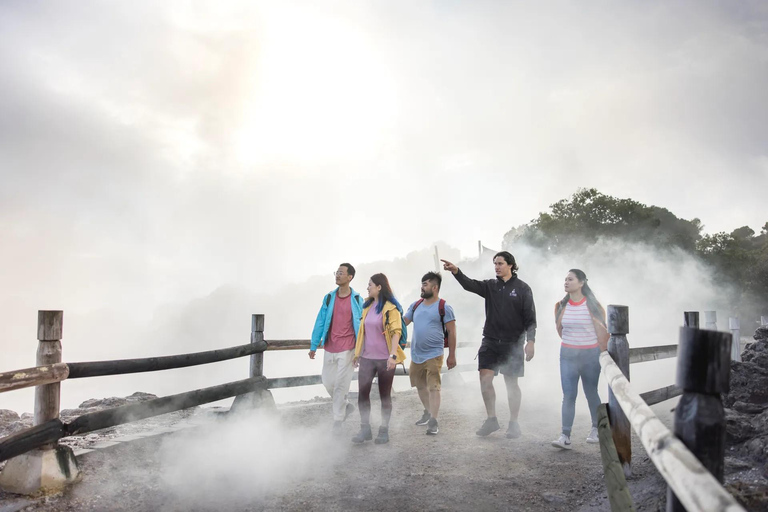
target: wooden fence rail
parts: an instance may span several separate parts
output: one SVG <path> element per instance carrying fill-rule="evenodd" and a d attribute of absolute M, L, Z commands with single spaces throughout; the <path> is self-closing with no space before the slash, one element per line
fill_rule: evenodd
<path fill-rule="evenodd" d="M 667 510 L 672 512 L 685 511 L 740 511 L 744 510 L 722 486 L 725 433 L 725 419 L 719 393 L 727 391 L 730 369 L 730 334 L 698 329 L 698 312 L 685 312 L 679 345 L 648 347 L 626 351 L 609 350 L 600 354 L 600 365 L 609 385 L 609 395 L 613 400 L 601 414 L 609 416 L 600 420 L 599 430 L 611 428 L 612 436 L 600 435 L 600 442 L 611 508 L 614 512 L 634 510 L 624 477 L 628 472 L 620 449 L 627 441 L 622 421 L 615 425 L 612 418 L 626 419 L 639 437 L 651 460 L 665 479 L 669 487 Z M 621 363 L 649 361 L 678 356 L 677 384 L 640 394 L 631 389 L 628 375 Z M 649 406 L 682 394 L 683 398 L 676 408 L 674 436 L 654 414 Z M 617 331 L 621 336 L 628 332 L 628 312 L 625 306 L 608 306 L 609 331 L 613 342 Z M 625 475 L 618 475 L 616 469 L 618 461 L 624 466 Z M 619 417 L 613 407 L 619 407 L 623 413 Z M 714 316 L 709 312 L 708 321 Z"/>

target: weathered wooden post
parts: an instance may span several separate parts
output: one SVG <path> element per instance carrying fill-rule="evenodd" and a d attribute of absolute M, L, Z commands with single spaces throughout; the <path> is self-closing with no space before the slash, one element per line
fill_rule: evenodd
<path fill-rule="evenodd" d="M 674 433 L 711 473 L 721 484 L 723 480 L 726 425 L 721 393 L 727 393 L 729 389 L 731 343 L 732 334 L 684 327 L 680 330 L 680 337 L 677 360 L 677 385 L 684 391 L 675 411 Z M 686 510 L 669 487 L 667 490 L 667 512 L 678 512 Z"/>
<path fill-rule="evenodd" d="M 630 376 L 629 365 L 629 346 L 626 335 L 629 331 L 629 314 L 627 306 L 615 305 L 609 305 L 607 309 L 607 327 L 610 334 L 607 351 L 629 381 Z M 609 386 L 609 403 L 608 412 L 615 446 L 626 477 L 631 477 L 631 425 L 621 408 L 613 392 Z"/>
<path fill-rule="evenodd" d="M 705 328 L 709 330 L 717 330 L 717 318 L 716 311 L 704 311 L 705 319 Z"/>
<path fill-rule="evenodd" d="M 688 327 L 699 328 L 699 312 L 695 311 L 685 311 L 684 314 L 684 326 Z"/>
<path fill-rule="evenodd" d="M 7 491 L 22 494 L 31 494 L 40 491 L 46 492 L 60 489 L 78 479 L 80 475 L 78 465 L 71 448 L 53 442 L 9 460 L 0 476 L 0 487 Z M 36 360 L 37 367 L 61 362 L 62 357 L 63 311 L 39 311 L 37 331 L 38 345 Z M 37 426 L 59 418 L 60 402 L 60 382 L 35 387 L 34 425 Z"/>
<path fill-rule="evenodd" d="M 231 410 L 236 412 L 242 410 L 247 410 L 260 407 L 275 408 L 274 398 L 268 389 L 256 389 L 258 390 L 242 395 L 238 395 L 235 399 L 232 405 Z M 251 344 L 259 345 L 266 349 L 267 345 L 264 338 L 265 315 L 261 314 L 253 314 L 251 325 Z M 263 376 L 264 357 L 264 351 L 253 353 L 250 357 L 250 368 L 249 377 Z"/>
<path fill-rule="evenodd" d="M 738 317 L 729 317 L 729 329 L 731 332 L 732 336 L 731 355 L 731 359 L 735 361 L 741 361 L 740 329 L 740 321 Z"/>
<path fill-rule="evenodd" d="M 761 316 L 761 326 L 763 326 L 768 325 L 768 316 Z"/>

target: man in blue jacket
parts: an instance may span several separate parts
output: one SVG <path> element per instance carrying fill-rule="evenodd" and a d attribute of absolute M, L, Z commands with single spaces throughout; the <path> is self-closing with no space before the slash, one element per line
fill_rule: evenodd
<path fill-rule="evenodd" d="M 350 263 L 342 263 L 335 274 L 336 289 L 325 295 L 313 329 L 309 354 L 310 359 L 314 359 L 318 347 L 324 347 L 322 381 L 333 401 L 333 413 L 334 417 L 333 432 L 338 435 L 342 434 L 342 423 L 350 413 L 354 411 L 354 406 L 346 399 L 354 371 L 353 360 L 357 334 L 362 314 L 363 301 L 358 293 L 351 288 L 350 284 L 355 275 L 355 268 Z"/>

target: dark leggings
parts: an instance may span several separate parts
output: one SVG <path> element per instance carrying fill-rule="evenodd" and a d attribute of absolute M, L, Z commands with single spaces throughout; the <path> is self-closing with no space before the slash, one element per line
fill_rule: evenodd
<path fill-rule="evenodd" d="M 387 360 L 367 359 L 361 357 L 359 361 L 358 382 L 359 386 L 358 405 L 362 424 L 370 424 L 370 412 L 371 408 L 370 393 L 374 376 L 378 374 L 378 384 L 381 401 L 381 426 L 387 427 L 390 420 L 392 408 L 391 393 L 395 370 L 387 370 Z"/>

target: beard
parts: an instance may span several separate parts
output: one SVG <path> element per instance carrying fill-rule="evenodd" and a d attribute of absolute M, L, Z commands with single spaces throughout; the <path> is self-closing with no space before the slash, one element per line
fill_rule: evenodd
<path fill-rule="evenodd" d="M 422 291 L 420 295 L 422 299 L 429 299 L 433 297 L 434 295 L 435 294 L 431 291 Z"/>

